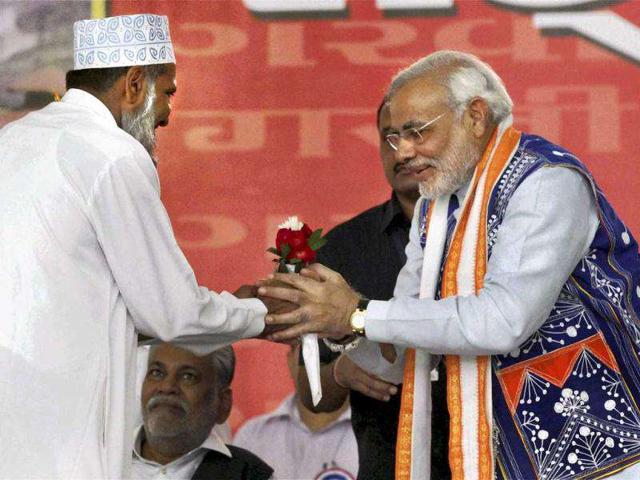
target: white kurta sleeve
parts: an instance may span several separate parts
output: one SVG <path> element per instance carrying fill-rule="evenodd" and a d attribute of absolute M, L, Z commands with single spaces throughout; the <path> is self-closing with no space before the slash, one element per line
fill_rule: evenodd
<path fill-rule="evenodd" d="M 168 341 L 177 339 L 189 341 L 191 336 L 198 335 L 197 343 L 211 343 L 217 346 L 239 339 L 256 336 L 264 329 L 265 304 L 256 299 L 239 299 L 226 292 L 218 294 L 198 285 L 193 271 L 176 242 L 168 215 L 153 185 L 133 158 L 120 158 L 111 162 L 98 175 L 89 199 L 89 212 L 98 240 L 117 286 L 137 330 L 146 335 Z"/>
<path fill-rule="evenodd" d="M 419 347 L 436 354 L 478 355 L 507 353 L 512 351 L 537 330 L 547 317 L 559 295 L 562 287 L 577 264 L 587 251 L 599 224 L 593 191 L 588 181 L 578 171 L 561 167 L 544 167 L 531 174 L 516 191 L 510 201 L 488 264 L 484 285 L 479 294 L 466 297 L 456 296 L 437 301 L 398 296 L 387 302 L 370 302 L 365 322 L 367 335 L 371 340 Z M 412 283 L 405 288 L 412 295 L 416 288 Z M 407 246 L 408 258 L 411 253 Z M 416 276 L 410 277 L 415 282 Z"/>

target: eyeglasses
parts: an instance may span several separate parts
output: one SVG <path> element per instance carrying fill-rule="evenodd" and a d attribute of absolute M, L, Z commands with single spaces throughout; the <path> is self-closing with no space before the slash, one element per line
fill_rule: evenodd
<path fill-rule="evenodd" d="M 398 151 L 399 149 L 401 140 L 404 139 L 412 143 L 414 146 L 422 143 L 424 139 L 422 132 L 446 114 L 446 111 L 421 126 L 404 129 L 398 133 L 391 133 L 385 136 L 385 140 L 394 151 Z"/>

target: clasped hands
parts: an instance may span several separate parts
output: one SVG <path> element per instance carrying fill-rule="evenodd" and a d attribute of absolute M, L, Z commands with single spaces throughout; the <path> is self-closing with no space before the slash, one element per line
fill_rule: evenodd
<path fill-rule="evenodd" d="M 258 297 L 267 305 L 268 313 L 265 319 L 265 330 L 266 338 L 278 342 L 286 342 L 294 340 L 304 334 L 315 333 L 322 337 L 339 339 L 351 334 L 350 318 L 358 303 L 360 295 L 352 289 L 340 274 L 320 264 L 314 264 L 301 270 L 300 275 L 285 273 L 274 273 L 267 279 L 258 282 Z"/>

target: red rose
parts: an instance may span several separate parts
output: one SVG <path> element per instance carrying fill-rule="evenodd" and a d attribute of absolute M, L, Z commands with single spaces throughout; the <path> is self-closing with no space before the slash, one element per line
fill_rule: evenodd
<path fill-rule="evenodd" d="M 316 256 L 316 252 L 307 245 L 305 245 L 304 248 L 294 251 L 290 254 L 289 259 L 293 258 L 297 258 L 301 260 L 305 264 L 310 264 L 315 260 Z"/>
<path fill-rule="evenodd" d="M 302 232 L 304 232 L 306 238 L 309 238 L 313 232 L 312 231 L 310 227 L 305 223 L 304 223 L 302 228 Z"/>
<path fill-rule="evenodd" d="M 291 253 L 301 250 L 307 246 L 307 238 L 305 235 L 304 230 L 297 231 L 291 231 L 287 242 L 291 248 Z M 289 256 L 289 258 L 295 258 L 290 256 Z"/>
<path fill-rule="evenodd" d="M 283 244 L 288 243 L 289 243 L 292 231 L 289 229 L 284 229 L 284 228 L 278 230 L 276 238 L 276 248 L 280 251 Z"/>

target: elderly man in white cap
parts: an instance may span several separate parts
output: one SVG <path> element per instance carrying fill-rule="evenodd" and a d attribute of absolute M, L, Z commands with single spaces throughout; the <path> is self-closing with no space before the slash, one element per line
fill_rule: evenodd
<path fill-rule="evenodd" d="M 240 299 L 228 293 L 217 294 L 197 284 L 192 269 L 176 243 L 168 217 L 159 197 L 159 183 L 152 159 L 155 127 L 168 125 L 171 97 L 176 91 L 174 55 L 166 17 L 146 14 L 82 21 L 75 23 L 75 70 L 68 73 L 68 91 L 63 99 L 0 129 L 0 365 L 0 478 L 122 478 L 128 475 L 131 461 L 134 402 L 136 331 L 168 341 L 205 345 L 210 350 L 240 338 L 254 337 L 263 331 L 266 306 L 255 298 Z"/>

